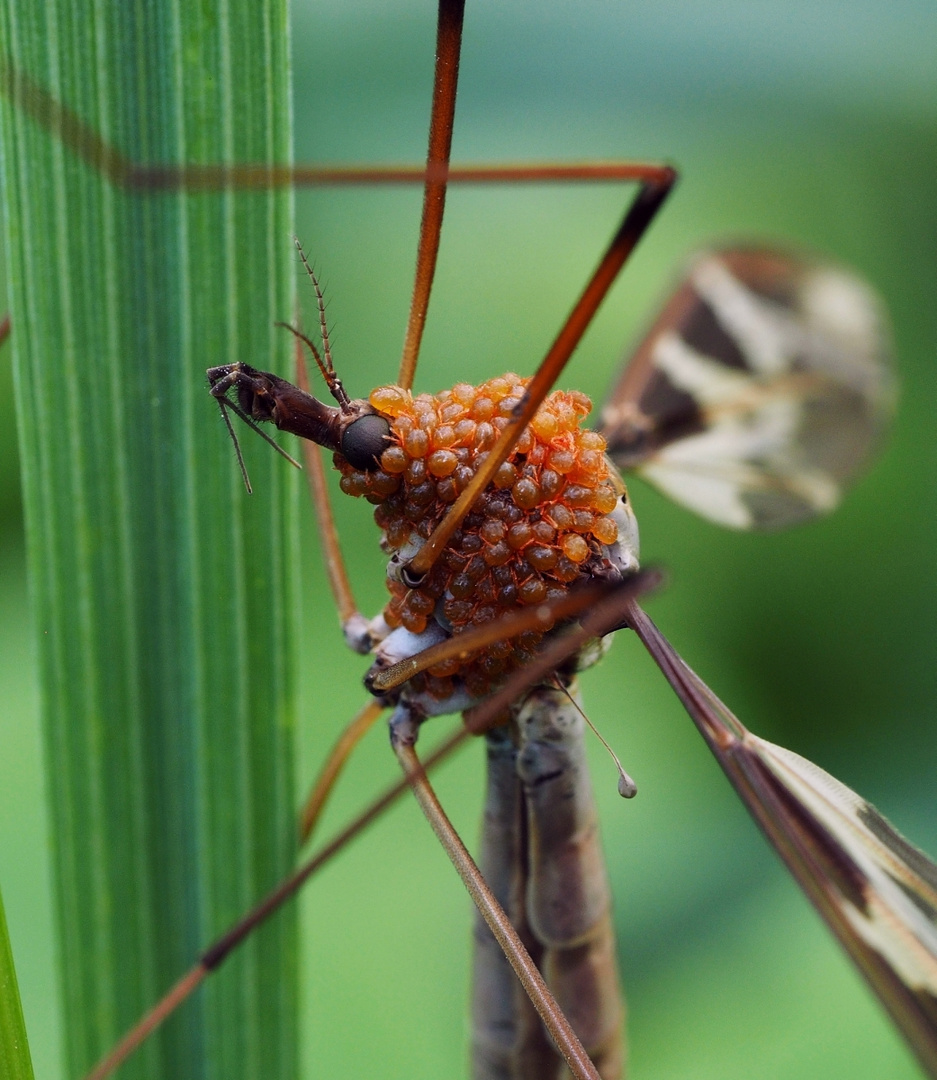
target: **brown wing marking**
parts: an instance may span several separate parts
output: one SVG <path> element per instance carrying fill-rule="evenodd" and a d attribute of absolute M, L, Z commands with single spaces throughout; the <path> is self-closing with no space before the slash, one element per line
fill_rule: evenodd
<path fill-rule="evenodd" d="M 929 1075 L 937 1077 L 937 865 L 906 841 L 873 806 L 813 763 L 748 731 L 686 664 L 643 611 L 633 603 L 629 621 L 673 687 L 743 802 L 802 888 L 873 989 Z"/>
<path fill-rule="evenodd" d="M 785 527 L 829 511 L 838 504 L 842 490 L 875 449 L 893 409 L 894 391 L 887 327 L 881 303 L 866 284 L 845 270 L 807 258 L 765 250 L 729 249 L 697 257 L 610 394 L 601 417 L 610 455 L 621 468 L 633 468 L 675 500 L 714 521 L 734 528 L 765 529 Z"/>

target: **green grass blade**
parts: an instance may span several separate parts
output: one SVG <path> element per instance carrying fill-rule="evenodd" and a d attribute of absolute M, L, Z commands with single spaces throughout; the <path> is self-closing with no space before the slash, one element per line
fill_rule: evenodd
<path fill-rule="evenodd" d="M 0 1075 L 6 1080 L 32 1080 L 33 1074 L 25 1026 L 2 901 L 0 896 Z"/>
<path fill-rule="evenodd" d="M 121 190 L 72 152 L 57 132 L 28 116 L 30 100 L 4 100 L 2 118 L 5 236 L 30 572 L 39 648 L 69 1075 L 79 1075 L 191 963 L 201 948 L 290 866 L 294 850 L 292 779 L 295 481 L 286 465 L 258 441 L 246 448 L 256 495 L 248 499 L 203 373 L 207 366 L 241 359 L 283 371 L 289 366 L 290 342 L 272 323 L 293 316 L 292 198 L 289 192 L 194 194 Z M 196 4 L 173 0 L 77 7 L 71 0 L 24 4 L 9 0 L 0 15 L 2 57 L 135 162 L 289 161 L 291 139 L 287 18 L 283 0 Z M 273 923 L 149 1044 L 121 1076 L 290 1077 L 295 1076 L 295 926 L 290 912 Z"/>

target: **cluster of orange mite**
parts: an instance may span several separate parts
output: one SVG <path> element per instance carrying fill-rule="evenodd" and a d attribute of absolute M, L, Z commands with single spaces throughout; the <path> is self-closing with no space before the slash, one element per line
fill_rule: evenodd
<path fill-rule="evenodd" d="M 545 401 L 419 588 L 410 589 L 397 581 L 388 581 L 392 597 L 384 612 L 387 623 L 420 634 L 434 614 L 454 632 L 495 619 L 508 611 L 564 595 L 569 584 L 605 564 L 604 546 L 618 541 L 618 527 L 610 515 L 624 489 L 606 460 L 604 437 L 579 426 L 592 407 L 589 398 L 580 392 L 554 391 Z M 438 395 L 417 395 L 394 386 L 378 388 L 369 396 L 371 405 L 390 420 L 393 443 L 383 453 L 379 471 L 356 471 L 340 454 L 334 455 L 344 492 L 376 503 L 375 518 L 384 535 L 384 549 L 395 552 L 413 540 L 426 539 L 484 461 L 521 397 L 527 381 L 511 373 L 479 385 L 460 384 Z M 466 661 L 449 660 L 414 678 L 414 688 L 442 701 L 451 695 L 457 676 L 474 696 L 482 696 L 509 671 L 530 659 L 543 634 L 532 631 L 506 642 L 495 643 Z"/>

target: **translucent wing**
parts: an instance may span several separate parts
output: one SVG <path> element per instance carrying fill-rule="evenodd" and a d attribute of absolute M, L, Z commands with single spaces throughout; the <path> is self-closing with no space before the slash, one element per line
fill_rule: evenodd
<path fill-rule="evenodd" d="M 879 997 L 929 1075 L 937 1077 L 937 866 L 909 843 L 870 804 L 810 761 L 751 734 L 686 664 L 643 611 L 632 604 L 629 621 L 673 687 L 744 803 L 802 888 Z"/>
<path fill-rule="evenodd" d="M 781 529 L 834 509 L 845 485 L 862 466 L 892 415 L 895 394 L 888 333 L 882 305 L 870 287 L 850 273 L 833 265 L 774 251 L 736 248 L 702 254 L 691 263 L 685 278 L 635 353 L 604 407 L 602 419 L 611 457 L 621 468 L 633 468 L 676 501 L 715 522 L 740 529 Z"/>

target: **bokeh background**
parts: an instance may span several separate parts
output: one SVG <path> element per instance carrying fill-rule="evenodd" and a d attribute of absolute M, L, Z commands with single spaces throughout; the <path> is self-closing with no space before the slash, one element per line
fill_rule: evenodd
<path fill-rule="evenodd" d="M 876 803 L 913 841 L 937 855 L 937 658 L 935 557 L 937 436 L 937 10 L 925 1 L 688 0 L 655 6 L 615 2 L 532 4 L 469 0 L 453 159 L 468 161 L 605 158 L 664 159 L 680 166 L 682 181 L 612 294 L 562 380 L 599 398 L 688 253 L 714 239 L 755 238 L 806 246 L 854 266 L 879 288 L 891 309 L 902 392 L 896 427 L 875 464 L 832 518 L 777 537 L 737 535 L 696 520 L 635 480 L 644 559 L 667 567 L 671 583 L 648 608 L 685 657 L 752 729 L 815 760 Z M 623 639 L 584 684 L 588 709 L 640 785 L 636 801 L 620 802 L 611 764 L 596 748 L 595 771 L 629 1001 L 632 1075 L 636 1078 L 916 1077 L 914 1062 L 751 824 L 669 690 L 635 642 Z M 304 1074 L 431 1078 L 465 1074 L 470 904 L 414 809 L 402 805 L 312 884 L 304 897 Z M 430 390 L 536 365 L 621 215 L 627 192 L 612 186 L 453 190 L 417 386 Z M 26 592 L 9 357 L 0 353 L 0 872 L 38 1077 L 61 1077 L 44 806 L 55 785 L 41 776 L 35 665 Z M 295 2 L 293 24 L 297 161 L 415 162 L 424 152 L 436 17 L 429 2 Z M 406 314 L 419 216 L 418 191 L 348 189 L 299 194 L 298 231 L 326 284 L 336 364 L 355 395 L 394 378 Z M 337 731 L 363 701 L 361 660 L 344 653 L 322 576 L 310 519 L 307 531 L 301 783 L 306 784 Z M 339 520 L 362 608 L 381 605 L 383 566 L 366 504 L 343 502 Z M 440 792 L 465 836 L 474 841 L 483 783 L 480 745 L 440 771 Z M 373 733 L 323 826 L 328 831 L 395 773 L 382 732 Z M 266 452 L 260 441 L 244 446 L 247 457 Z"/>

